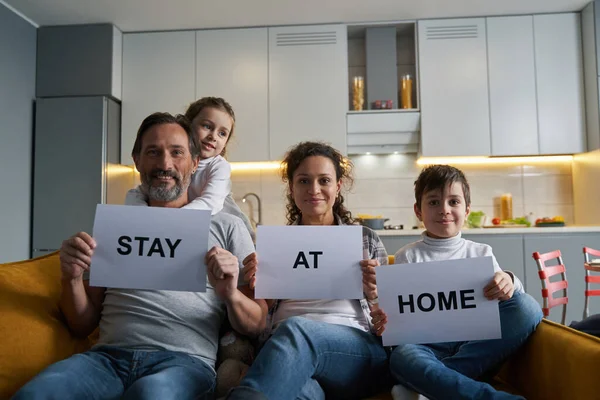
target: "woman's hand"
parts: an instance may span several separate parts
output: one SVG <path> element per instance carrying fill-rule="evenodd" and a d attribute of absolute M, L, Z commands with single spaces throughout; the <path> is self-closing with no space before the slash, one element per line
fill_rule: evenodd
<path fill-rule="evenodd" d="M 374 305 L 370 314 L 372 321 L 373 327 L 377 336 L 381 336 L 385 330 L 385 326 L 387 323 L 387 316 L 385 312 L 376 305 Z"/>
<path fill-rule="evenodd" d="M 514 291 L 514 284 L 511 276 L 507 272 L 502 271 L 494 273 L 494 276 L 488 285 L 485 286 L 484 291 L 484 296 L 489 300 L 493 300 L 497 299 L 502 300 L 507 300 L 513 297 Z"/>
<path fill-rule="evenodd" d="M 243 266 L 242 273 L 244 281 L 249 284 L 250 289 L 254 289 L 256 282 L 256 276 L 258 261 L 256 252 L 254 252 L 249 255 L 243 260 Z"/>
<path fill-rule="evenodd" d="M 374 300 L 378 298 L 377 288 L 376 283 L 376 278 L 375 267 L 380 265 L 379 261 L 375 259 L 371 259 L 369 260 L 362 260 L 360 263 L 363 274 L 363 291 L 367 300 Z"/>

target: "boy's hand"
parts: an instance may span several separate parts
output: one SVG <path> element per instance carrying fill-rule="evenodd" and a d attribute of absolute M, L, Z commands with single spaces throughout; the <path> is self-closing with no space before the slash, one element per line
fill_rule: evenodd
<path fill-rule="evenodd" d="M 385 326 L 387 323 L 387 316 L 385 312 L 376 305 L 374 305 L 372 310 L 370 314 L 375 332 L 376 336 L 382 336 L 382 334 L 385 330 Z"/>
<path fill-rule="evenodd" d="M 376 278 L 375 267 L 380 265 L 379 261 L 375 259 L 368 260 L 364 260 L 360 261 L 361 268 L 363 273 L 363 291 L 367 300 L 373 300 L 378 298 L 377 288 L 376 283 Z"/>
<path fill-rule="evenodd" d="M 514 290 L 514 285 L 511 277 L 507 272 L 502 271 L 495 273 L 493 278 L 489 284 L 485 286 L 484 291 L 484 296 L 489 300 L 507 300 L 513 297 Z"/>

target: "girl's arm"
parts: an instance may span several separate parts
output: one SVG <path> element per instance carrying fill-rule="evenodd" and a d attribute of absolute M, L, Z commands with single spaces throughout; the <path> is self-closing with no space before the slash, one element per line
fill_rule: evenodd
<path fill-rule="evenodd" d="M 202 179 L 207 183 L 201 188 L 197 188 L 196 192 L 200 191 L 199 196 L 182 208 L 192 209 L 211 210 L 213 215 L 222 210 L 225 199 L 231 191 L 231 168 L 229 164 L 226 160 L 222 159 L 214 164 L 211 168 L 201 172 L 206 175 L 206 179 Z"/>

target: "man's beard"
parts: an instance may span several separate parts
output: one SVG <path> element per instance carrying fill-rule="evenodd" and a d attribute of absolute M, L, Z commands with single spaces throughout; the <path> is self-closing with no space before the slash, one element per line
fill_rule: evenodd
<path fill-rule="evenodd" d="M 141 173 L 141 191 L 147 196 L 149 201 L 168 202 L 174 201 L 180 197 L 188 187 L 192 176 L 188 175 L 185 180 L 176 171 L 168 170 L 154 169 L 149 173 Z M 154 178 L 166 177 L 164 176 L 172 177 L 174 181 L 174 185 L 169 187 L 170 182 L 165 182 L 157 181 L 153 183 Z"/>

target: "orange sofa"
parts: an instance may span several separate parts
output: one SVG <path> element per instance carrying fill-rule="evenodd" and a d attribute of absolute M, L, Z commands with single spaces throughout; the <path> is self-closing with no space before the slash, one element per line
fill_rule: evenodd
<path fill-rule="evenodd" d="M 77 339 L 72 336 L 58 307 L 60 292 L 60 270 L 58 254 L 53 253 L 36 259 L 0 265 L 0 399 L 7 399 L 25 383 L 48 365 L 89 348 L 93 338 Z M 588 335 L 558 324 L 544 320 L 522 349 L 504 364 L 493 384 L 500 388 L 522 395 L 531 400 L 555 400 L 600 399 L 600 390 L 596 376 L 600 361 L 600 339 Z M 371 399 L 390 400 L 389 388 L 382 388 L 382 395 Z"/>

